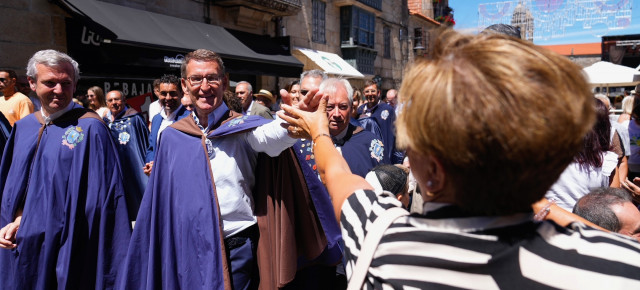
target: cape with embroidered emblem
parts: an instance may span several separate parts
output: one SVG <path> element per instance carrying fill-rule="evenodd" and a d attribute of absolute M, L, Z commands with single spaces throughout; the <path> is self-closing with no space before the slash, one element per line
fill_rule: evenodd
<path fill-rule="evenodd" d="M 42 117 L 38 111 L 17 122 L 7 143 L 0 168 L 0 191 L 2 195 L 0 211 L 0 227 L 13 222 L 17 211 L 22 208 L 23 214 L 16 238 L 17 248 L 10 250 L 0 250 L 0 277 L 3 289 L 113 289 L 117 271 L 126 252 L 131 233 L 117 152 L 108 129 L 95 113 L 76 107 L 44 127 Z"/>

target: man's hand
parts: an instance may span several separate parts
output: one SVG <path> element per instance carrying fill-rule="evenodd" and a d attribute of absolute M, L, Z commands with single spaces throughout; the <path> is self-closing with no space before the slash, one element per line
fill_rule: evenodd
<path fill-rule="evenodd" d="M 0 230 L 0 248 L 7 249 L 12 249 L 18 246 L 14 243 L 18 229 L 19 229 L 21 220 L 21 216 L 18 216 L 14 222 L 8 224 Z"/>
<path fill-rule="evenodd" d="M 148 177 L 150 175 L 153 165 L 154 162 L 152 161 L 150 162 L 145 164 L 145 166 L 143 167 L 144 175 L 145 173 Z"/>

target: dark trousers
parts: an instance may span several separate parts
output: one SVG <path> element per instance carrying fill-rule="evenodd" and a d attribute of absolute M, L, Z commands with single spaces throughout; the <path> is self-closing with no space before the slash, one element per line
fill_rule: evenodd
<path fill-rule="evenodd" d="M 257 225 L 254 225 L 231 237 L 225 239 L 225 243 L 231 274 L 233 289 L 238 290 L 257 289 L 259 284 L 259 275 L 257 265 L 256 252 L 259 235 Z"/>

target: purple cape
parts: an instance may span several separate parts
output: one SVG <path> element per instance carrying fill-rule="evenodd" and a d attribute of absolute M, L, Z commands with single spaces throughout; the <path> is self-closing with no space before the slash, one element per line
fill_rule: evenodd
<path fill-rule="evenodd" d="M 204 138 L 192 118 L 184 118 L 163 131 L 156 153 L 154 165 L 146 191 L 144 195 L 129 248 L 118 283 L 118 289 L 223 289 L 230 287 L 229 272 L 227 267 L 220 216 L 213 177 Z M 255 209 L 261 236 L 258 247 L 258 264 L 262 265 L 260 275 L 263 285 L 281 285 L 294 279 L 297 267 L 297 254 L 311 259 L 316 258 L 328 244 L 318 220 L 307 192 L 307 200 L 291 201 L 282 198 L 295 197 L 291 190 L 291 184 L 305 184 L 294 154 L 289 149 L 276 158 L 266 158 L 261 154 L 255 172 L 266 172 L 274 176 L 281 174 L 279 178 L 256 175 Z M 211 138 L 218 138 L 252 129 L 270 121 L 258 116 L 245 116 L 238 118 L 232 113 L 229 119 L 207 136 Z M 297 172 L 299 176 L 293 183 L 288 172 Z M 280 168 L 284 170 L 258 170 L 265 167 Z M 286 242 L 275 234 L 285 232 Z M 305 219 L 298 219 L 300 215 Z"/>
<path fill-rule="evenodd" d="M 131 230 L 116 149 L 108 129 L 95 113 L 88 113 L 86 109 L 75 108 L 44 127 L 39 111 L 17 122 L 7 143 L 0 168 L 0 190 L 2 197 L 0 212 L 0 225 L 4 226 L 13 221 L 18 208 L 23 208 L 23 216 L 16 240 L 17 249 L 0 251 L 0 277 L 3 289 L 107 289 L 113 288 L 117 271 L 126 252 Z"/>
<path fill-rule="evenodd" d="M 145 163 L 145 156 L 148 145 L 148 130 L 143 117 L 135 109 L 129 108 L 116 117 L 114 121 L 108 123 L 111 135 L 115 142 L 119 157 L 123 178 L 123 182 L 126 189 L 127 204 L 130 218 L 135 219 L 148 179 L 143 170 Z"/>

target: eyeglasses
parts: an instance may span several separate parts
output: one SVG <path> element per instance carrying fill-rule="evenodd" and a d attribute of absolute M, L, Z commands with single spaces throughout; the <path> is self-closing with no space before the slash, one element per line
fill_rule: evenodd
<path fill-rule="evenodd" d="M 5 78 L 0 78 L 0 82 L 6 83 L 5 82 L 9 79 Z"/>
<path fill-rule="evenodd" d="M 300 90 L 300 94 L 303 96 L 306 96 L 309 91 L 310 90 Z"/>
<path fill-rule="evenodd" d="M 204 76 L 200 75 L 195 75 L 187 77 L 187 78 L 192 86 L 200 86 L 206 78 L 207 83 L 211 85 L 214 85 L 219 86 L 221 83 L 223 78 L 224 77 L 212 74 Z"/>

